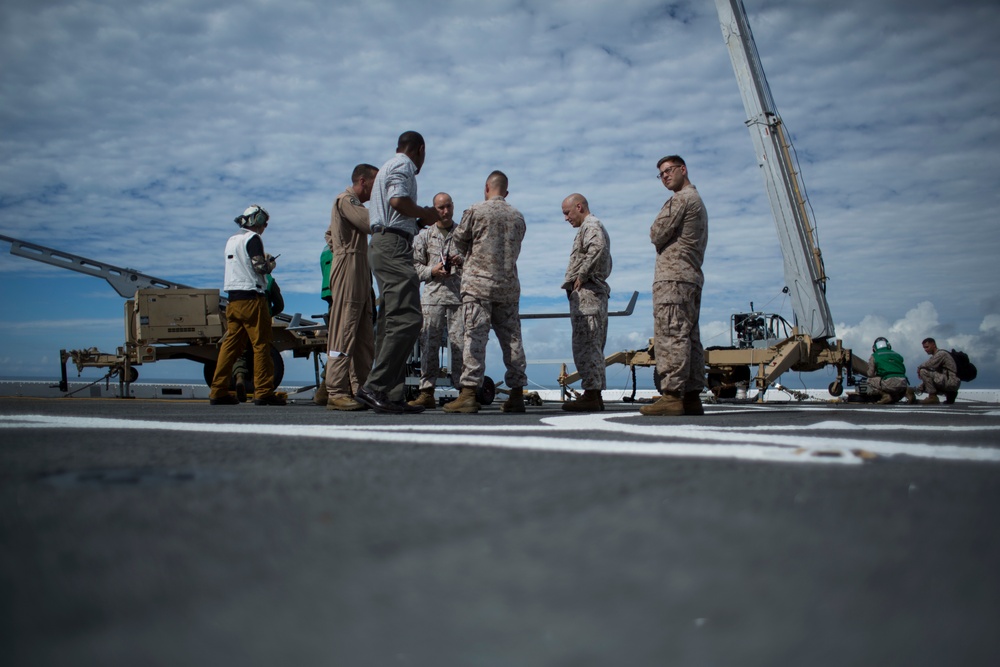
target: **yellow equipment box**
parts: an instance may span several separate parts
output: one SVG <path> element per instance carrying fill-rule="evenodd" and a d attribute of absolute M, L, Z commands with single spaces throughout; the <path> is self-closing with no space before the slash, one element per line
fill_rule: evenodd
<path fill-rule="evenodd" d="M 193 343 L 219 339 L 225 333 L 225 325 L 220 313 L 219 302 L 219 290 L 201 289 L 171 289 L 150 288 L 136 290 L 133 307 L 135 339 L 139 344 L 158 343 Z"/>

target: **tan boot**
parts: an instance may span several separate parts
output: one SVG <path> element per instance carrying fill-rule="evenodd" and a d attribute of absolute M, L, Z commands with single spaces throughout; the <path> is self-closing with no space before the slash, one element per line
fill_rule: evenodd
<path fill-rule="evenodd" d="M 604 407 L 602 395 L 600 390 L 585 390 L 582 396 L 576 400 L 564 402 L 561 408 L 565 411 L 576 412 L 595 412 L 604 411 Z"/>
<path fill-rule="evenodd" d="M 907 388 L 905 393 L 905 397 L 908 404 L 915 404 L 917 401 L 915 394 L 914 388 Z"/>
<path fill-rule="evenodd" d="M 329 410 L 342 411 L 358 411 L 366 409 L 366 406 L 349 396 L 335 396 L 337 397 L 330 398 L 326 404 L 326 408 Z"/>
<path fill-rule="evenodd" d="M 689 416 L 697 416 L 704 415 L 704 411 L 701 399 L 701 391 L 691 391 L 685 393 L 683 397 L 683 405 L 684 415 Z"/>
<path fill-rule="evenodd" d="M 685 414 L 684 407 L 684 401 L 680 392 L 664 392 L 662 396 L 655 402 L 651 404 L 642 406 L 640 409 L 641 414 L 649 416 L 681 416 Z"/>
<path fill-rule="evenodd" d="M 415 399 L 408 402 L 409 405 L 423 407 L 428 410 L 432 410 L 436 408 L 436 402 L 434 396 L 434 389 L 423 389 Z"/>
<path fill-rule="evenodd" d="M 324 406 L 328 404 L 328 398 L 329 398 L 327 389 L 324 383 L 320 383 L 317 387 L 314 393 L 313 400 L 314 404 Z"/>
<path fill-rule="evenodd" d="M 522 413 L 526 412 L 522 387 L 510 388 L 509 398 L 500 406 L 502 412 L 509 413 Z"/>
<path fill-rule="evenodd" d="M 883 393 L 881 397 L 875 403 L 883 405 L 892 403 L 892 397 L 888 394 Z"/>
<path fill-rule="evenodd" d="M 443 410 L 448 413 L 465 413 L 463 414 L 477 413 L 481 407 L 476 398 L 476 389 L 469 387 L 463 387 L 460 392 L 459 396 L 454 400 L 444 405 Z"/>
<path fill-rule="evenodd" d="M 919 404 L 924 405 L 930 405 L 939 404 L 940 402 L 939 398 L 938 398 L 937 394 L 929 394 L 926 398 L 920 401 L 919 400 Z"/>

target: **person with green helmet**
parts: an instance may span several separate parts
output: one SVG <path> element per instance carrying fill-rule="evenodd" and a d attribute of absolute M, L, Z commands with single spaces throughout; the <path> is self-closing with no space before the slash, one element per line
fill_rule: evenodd
<path fill-rule="evenodd" d="M 904 358 L 897 352 L 893 351 L 887 339 L 879 336 L 874 342 L 872 348 L 872 355 L 869 359 L 867 372 L 868 376 L 868 395 L 876 400 L 877 404 L 885 404 L 896 403 L 906 395 L 909 386 L 906 376 Z"/>

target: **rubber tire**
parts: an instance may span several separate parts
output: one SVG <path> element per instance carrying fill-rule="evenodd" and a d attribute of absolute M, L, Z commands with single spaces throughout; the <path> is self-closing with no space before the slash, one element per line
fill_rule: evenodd
<path fill-rule="evenodd" d="M 493 403 L 496 395 L 496 388 L 495 383 L 489 376 L 485 376 L 481 387 L 477 389 L 476 396 L 477 402 L 481 405 L 489 405 Z"/>

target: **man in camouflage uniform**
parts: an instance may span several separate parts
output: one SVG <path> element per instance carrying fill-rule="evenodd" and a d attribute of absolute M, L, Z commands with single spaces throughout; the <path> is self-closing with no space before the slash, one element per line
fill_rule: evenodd
<path fill-rule="evenodd" d="M 873 342 L 872 355 L 868 361 L 867 374 L 868 378 L 867 385 L 869 396 L 876 399 L 878 404 L 896 403 L 904 397 L 908 388 L 908 381 L 905 375 L 905 366 L 903 357 L 892 349 L 887 339 L 880 337 Z"/>
<path fill-rule="evenodd" d="M 661 183 L 675 194 L 665 204 L 652 224 L 650 238 L 657 251 L 653 286 L 654 350 L 661 397 L 657 402 L 641 407 L 640 412 L 645 415 L 671 416 L 703 414 L 700 394 L 705 384 L 705 364 L 699 326 L 701 292 L 704 280 L 702 269 L 708 234 L 708 217 L 700 195 L 688 178 L 687 169 L 683 159 L 675 155 L 662 158 L 657 164 Z"/>
<path fill-rule="evenodd" d="M 331 213 L 330 224 L 325 234 L 326 241 L 333 254 L 330 270 L 329 284 L 331 300 L 328 322 L 328 352 L 324 382 L 327 409 L 343 411 L 364 410 L 365 406 L 355 399 L 356 392 L 367 380 L 374 357 L 374 341 L 371 293 L 372 281 L 368 255 L 369 214 L 364 205 L 370 198 L 374 181 L 378 171 L 377 167 L 367 164 L 356 165 L 352 175 L 352 185 L 336 197 Z"/>
<path fill-rule="evenodd" d="M 567 411 L 590 412 L 604 410 L 602 390 L 606 388 L 606 366 L 603 352 L 607 336 L 609 287 L 607 279 L 612 269 L 609 237 L 601 221 L 590 213 L 588 201 L 583 195 L 576 193 L 565 198 L 562 203 L 562 211 L 565 218 L 577 231 L 573 244 L 562 288 L 566 290 L 569 301 L 572 329 L 572 347 L 574 362 L 579 373 L 584 394 L 577 400 L 564 403 L 562 408 Z"/>
<path fill-rule="evenodd" d="M 918 403 L 927 405 L 940 403 L 938 393 L 945 393 L 946 403 L 951 404 L 955 402 L 961 382 L 957 374 L 957 368 L 954 359 L 948 351 L 937 348 L 935 339 L 927 338 L 922 341 L 923 350 L 931 357 L 918 367 L 917 373 L 921 382 L 915 389 L 915 393 L 925 393 L 929 395 Z M 915 396 L 908 392 L 909 402 L 915 402 Z"/>
<path fill-rule="evenodd" d="M 485 201 L 475 204 L 465 211 L 461 223 L 453 235 L 456 249 L 465 256 L 461 286 L 465 331 L 462 375 L 460 381 L 461 392 L 457 398 L 443 407 L 446 412 L 473 413 L 480 409 L 475 393 L 484 380 L 487 339 L 491 328 L 496 333 L 506 367 L 505 382 L 510 389 L 510 397 L 501 406 L 502 412 L 524 412 L 523 388 L 527 381 L 519 312 L 520 287 L 516 263 L 526 229 L 523 215 L 507 203 L 508 180 L 504 172 L 494 171 L 488 177 L 484 191 Z"/>
<path fill-rule="evenodd" d="M 433 203 L 442 216 L 438 222 L 419 233 L 414 242 L 414 267 L 419 278 L 425 285 L 421 301 L 423 324 L 420 340 L 421 373 L 420 394 L 409 404 L 435 409 L 434 393 L 440 369 L 439 352 L 446 335 L 450 352 L 450 372 L 452 385 L 459 388 L 464 340 L 464 326 L 460 293 L 462 256 L 453 249 L 454 205 L 451 196 L 443 192 L 434 196 Z"/>

